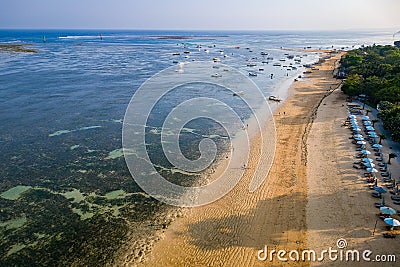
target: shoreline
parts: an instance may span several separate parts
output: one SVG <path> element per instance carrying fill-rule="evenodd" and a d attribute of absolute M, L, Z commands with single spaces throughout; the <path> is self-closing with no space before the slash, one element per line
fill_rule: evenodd
<path fill-rule="evenodd" d="M 186 216 L 175 221 L 163 235 L 162 239 L 155 243 L 152 251 L 143 263 L 146 266 L 168 266 L 188 264 L 193 265 L 216 265 L 229 264 L 252 265 L 263 264 L 257 258 L 257 251 L 267 245 L 277 247 L 281 246 L 287 249 L 298 249 L 306 247 L 306 200 L 307 192 L 305 166 L 303 162 L 301 149 L 303 138 L 301 133 L 306 129 L 307 117 L 314 112 L 310 107 L 314 107 L 326 93 L 326 87 L 311 90 L 311 98 L 308 92 L 303 92 L 302 86 L 309 86 L 313 74 L 293 83 L 289 91 L 287 100 L 274 111 L 274 118 L 277 124 L 277 155 L 267 178 L 257 191 L 248 193 L 248 187 L 261 152 L 259 148 L 261 139 L 259 135 L 251 141 L 251 152 L 249 165 L 242 179 L 234 189 L 221 199 L 206 206 L 187 210 Z M 328 59 L 326 64 L 332 70 L 335 64 L 333 59 Z M 285 163 L 291 156 L 295 163 L 293 167 Z M 239 263 L 233 255 L 240 255 L 244 258 Z M 317 75 L 326 76 L 326 71 L 316 71 Z M 298 103 L 299 96 L 305 99 Z M 281 223 L 281 219 L 287 219 L 286 223 Z M 299 124 L 298 119 L 305 122 Z M 285 112 L 286 116 L 278 115 Z"/>

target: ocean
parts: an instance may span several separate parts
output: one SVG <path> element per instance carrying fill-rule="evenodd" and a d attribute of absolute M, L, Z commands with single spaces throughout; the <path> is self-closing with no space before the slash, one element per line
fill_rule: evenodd
<path fill-rule="evenodd" d="M 218 57 L 221 63 L 238 70 L 247 76 L 250 71 L 258 75 L 250 78 L 267 99 L 271 94 L 285 99 L 289 84 L 305 70 L 301 65 L 317 62 L 321 54 L 315 51 L 326 49 L 350 49 L 365 45 L 394 43 L 390 31 L 328 32 L 268 31 L 263 32 L 167 31 L 67 30 L 0 30 L 0 44 L 26 44 L 37 53 L 19 53 L 0 52 L 0 230 L 2 238 L 0 246 L 1 262 L 7 265 L 23 265 L 27 263 L 55 265 L 76 263 L 99 264 L 113 262 L 118 253 L 122 253 L 128 235 L 131 241 L 140 238 L 137 229 L 149 227 L 158 230 L 157 225 L 167 217 L 165 210 L 172 209 L 144 193 L 131 177 L 125 162 L 122 149 L 122 129 L 125 112 L 133 95 L 145 81 L 168 67 L 176 67 L 178 62 L 209 62 Z M 244 123 L 250 118 L 251 112 L 241 101 L 217 86 L 192 84 L 170 93 L 158 102 L 148 119 L 146 129 L 146 146 L 151 160 L 159 173 L 164 174 L 171 182 L 188 186 L 196 183 L 201 175 L 178 171 L 162 153 L 160 130 L 166 117 L 180 102 L 197 96 L 217 98 L 233 108 Z M 216 142 L 220 157 L 230 147 L 226 132 L 215 122 L 199 119 L 186 124 L 180 139 L 182 153 L 191 160 L 200 157 L 198 146 L 202 138 L 211 138 Z"/>

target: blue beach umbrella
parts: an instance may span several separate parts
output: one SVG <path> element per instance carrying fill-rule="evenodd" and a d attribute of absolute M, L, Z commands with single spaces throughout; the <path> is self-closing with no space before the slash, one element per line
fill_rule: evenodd
<path fill-rule="evenodd" d="M 368 162 L 364 163 L 365 166 L 369 168 L 371 168 L 375 167 L 375 164 L 373 163 Z"/>
<path fill-rule="evenodd" d="M 371 154 L 371 152 L 367 150 L 362 150 L 361 153 L 365 155 L 367 155 Z"/>
<path fill-rule="evenodd" d="M 363 116 L 362 120 L 365 121 L 369 121 L 370 120 L 369 116 Z"/>
<path fill-rule="evenodd" d="M 386 193 L 387 191 L 381 187 L 374 186 L 374 190 L 378 192 L 379 193 Z"/>
<path fill-rule="evenodd" d="M 355 137 L 354 139 L 358 141 L 362 141 L 365 139 L 362 137 Z"/>
<path fill-rule="evenodd" d="M 362 161 L 366 163 L 372 163 L 373 161 L 373 159 L 368 158 L 364 158 Z"/>
<path fill-rule="evenodd" d="M 375 144 L 371 146 L 374 148 L 378 148 L 379 149 L 383 147 L 383 146 L 379 144 Z"/>
<path fill-rule="evenodd" d="M 366 129 L 368 131 L 375 131 L 374 127 L 370 126 L 367 126 Z"/>
<path fill-rule="evenodd" d="M 373 168 L 367 168 L 366 171 L 370 173 L 378 173 L 378 170 L 377 170 Z"/>
<path fill-rule="evenodd" d="M 385 218 L 384 221 L 385 223 L 391 226 L 398 227 L 396 226 L 400 226 L 400 222 L 398 220 L 391 218 Z"/>
<path fill-rule="evenodd" d="M 372 123 L 369 121 L 364 121 L 363 125 L 364 124 L 366 126 L 372 126 Z"/>
<path fill-rule="evenodd" d="M 354 115 L 350 115 L 349 118 L 351 119 L 355 119 L 357 117 Z"/>
<path fill-rule="evenodd" d="M 365 145 L 367 143 L 364 141 L 358 141 L 357 144 L 361 145 Z"/>
<path fill-rule="evenodd" d="M 378 138 L 378 135 L 375 133 L 371 134 L 368 135 L 373 138 Z"/>
<path fill-rule="evenodd" d="M 380 209 L 381 213 L 391 215 L 393 215 L 397 213 L 395 210 L 389 207 L 381 207 Z"/>

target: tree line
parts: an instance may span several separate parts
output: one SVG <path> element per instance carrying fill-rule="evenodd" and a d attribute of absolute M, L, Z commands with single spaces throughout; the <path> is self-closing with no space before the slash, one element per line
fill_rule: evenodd
<path fill-rule="evenodd" d="M 343 84 L 342 91 L 348 95 L 353 97 L 361 95 L 366 95 L 365 100 L 367 104 L 378 108 L 379 112 L 378 116 L 382 119 L 384 127 L 391 131 L 392 139 L 398 142 L 400 141 L 400 49 L 393 46 L 375 46 L 364 47 L 350 51 L 342 57 L 341 62 L 340 72 L 345 73 L 346 79 Z"/>

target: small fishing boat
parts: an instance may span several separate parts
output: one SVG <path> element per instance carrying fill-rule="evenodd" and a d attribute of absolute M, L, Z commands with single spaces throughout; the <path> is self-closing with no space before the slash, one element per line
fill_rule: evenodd
<path fill-rule="evenodd" d="M 277 62 L 272 65 L 274 66 L 279 66 L 280 68 L 281 65 L 282 64 Z"/>
<path fill-rule="evenodd" d="M 222 77 L 222 75 L 218 73 L 215 73 L 210 76 L 212 77 L 217 77 L 215 78 L 219 77 Z"/>
<path fill-rule="evenodd" d="M 270 97 L 269 95 L 269 100 L 277 102 L 281 102 L 282 100 L 275 96 L 271 95 Z"/>
<path fill-rule="evenodd" d="M 215 62 L 219 62 L 222 61 L 218 58 L 213 58 L 213 61 Z"/>
<path fill-rule="evenodd" d="M 253 76 L 253 77 L 257 76 L 257 73 L 253 72 L 249 72 L 249 76 Z"/>
<path fill-rule="evenodd" d="M 248 63 L 247 66 L 250 67 L 254 67 L 258 65 L 254 63 L 253 63 Z"/>

